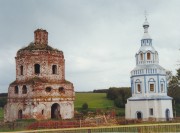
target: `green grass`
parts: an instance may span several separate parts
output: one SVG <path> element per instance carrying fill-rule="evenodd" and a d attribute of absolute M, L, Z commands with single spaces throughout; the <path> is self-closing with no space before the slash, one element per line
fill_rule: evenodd
<path fill-rule="evenodd" d="M 105 109 L 114 107 L 114 102 L 112 100 L 108 100 L 106 97 L 106 93 L 76 93 L 75 96 L 75 109 L 81 108 L 83 104 L 83 103 L 87 103 L 88 104 L 88 108 L 93 108 L 91 109 L 95 108 L 100 109 Z"/>

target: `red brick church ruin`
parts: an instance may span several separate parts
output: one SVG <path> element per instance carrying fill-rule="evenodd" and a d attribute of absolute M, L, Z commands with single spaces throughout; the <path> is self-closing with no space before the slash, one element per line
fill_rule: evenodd
<path fill-rule="evenodd" d="M 10 84 L 8 91 L 8 101 L 5 107 L 4 121 L 13 121 L 19 119 L 35 119 L 40 120 L 53 118 L 60 119 L 69 119 L 74 117 L 74 100 L 75 96 L 73 84 L 65 79 L 65 61 L 64 56 L 62 51 L 55 49 L 48 45 L 48 33 L 46 30 L 38 29 L 34 32 L 34 42 L 29 44 L 26 48 L 19 49 L 15 58 L 16 62 L 16 80 Z"/>

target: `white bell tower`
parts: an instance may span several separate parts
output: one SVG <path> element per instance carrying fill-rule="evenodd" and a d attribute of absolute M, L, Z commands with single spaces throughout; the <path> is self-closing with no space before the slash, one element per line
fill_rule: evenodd
<path fill-rule="evenodd" d="M 167 95 L 167 89 L 166 72 L 164 68 L 159 65 L 159 63 L 158 52 L 156 51 L 152 45 L 152 40 L 148 33 L 149 24 L 146 17 L 144 24 L 143 25 L 144 30 L 144 34 L 141 40 L 141 46 L 139 50 L 136 54 L 135 56 L 136 60 L 136 66 L 131 72 L 131 89 L 132 97 L 128 98 L 125 110 L 126 115 L 126 119 L 139 119 L 146 120 L 150 119 L 161 120 L 166 121 L 164 120 L 169 120 L 173 118 L 172 105 L 172 98 L 168 96 Z"/>

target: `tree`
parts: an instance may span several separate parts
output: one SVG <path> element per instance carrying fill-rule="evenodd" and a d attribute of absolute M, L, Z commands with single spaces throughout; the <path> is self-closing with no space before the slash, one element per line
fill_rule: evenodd
<path fill-rule="evenodd" d="M 168 95 L 172 97 L 173 97 L 173 98 L 175 101 L 180 103 L 180 88 L 178 84 L 178 78 L 175 76 L 174 75 L 169 83 L 168 88 Z"/>
<path fill-rule="evenodd" d="M 131 95 L 130 87 L 122 87 L 118 88 L 116 87 L 113 87 L 109 88 L 109 89 L 107 93 L 107 98 L 113 100 L 114 100 L 114 104 L 118 107 L 125 107 L 125 104 L 127 100 L 127 97 L 128 99 Z"/>
<path fill-rule="evenodd" d="M 124 108 L 125 106 L 124 102 L 123 102 L 121 97 L 119 97 L 115 99 L 114 102 L 115 105 L 120 108 Z"/>
<path fill-rule="evenodd" d="M 173 76 L 172 71 L 166 71 L 166 78 L 168 84 L 171 80 Z"/>
<path fill-rule="evenodd" d="M 168 89 L 168 95 L 172 97 L 174 98 L 172 99 L 174 99 L 176 103 L 180 103 L 180 67 L 178 70 L 177 68 L 177 73 L 174 77 L 173 75 L 170 81 L 169 80 Z"/>
<path fill-rule="evenodd" d="M 177 68 L 177 73 L 174 77 L 173 75 L 172 77 L 168 84 L 168 95 L 172 97 L 173 99 L 173 108 L 174 112 L 173 110 L 175 118 L 176 116 L 176 105 L 180 104 L 180 67 L 178 70 Z"/>

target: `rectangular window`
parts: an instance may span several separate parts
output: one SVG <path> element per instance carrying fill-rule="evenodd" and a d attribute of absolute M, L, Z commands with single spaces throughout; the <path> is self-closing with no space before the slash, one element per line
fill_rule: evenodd
<path fill-rule="evenodd" d="M 149 110 L 150 112 L 151 117 L 153 114 L 153 108 L 149 108 L 151 109 Z"/>
<path fill-rule="evenodd" d="M 154 89 L 154 84 L 150 84 L 150 91 L 152 91 L 153 93 Z"/>

